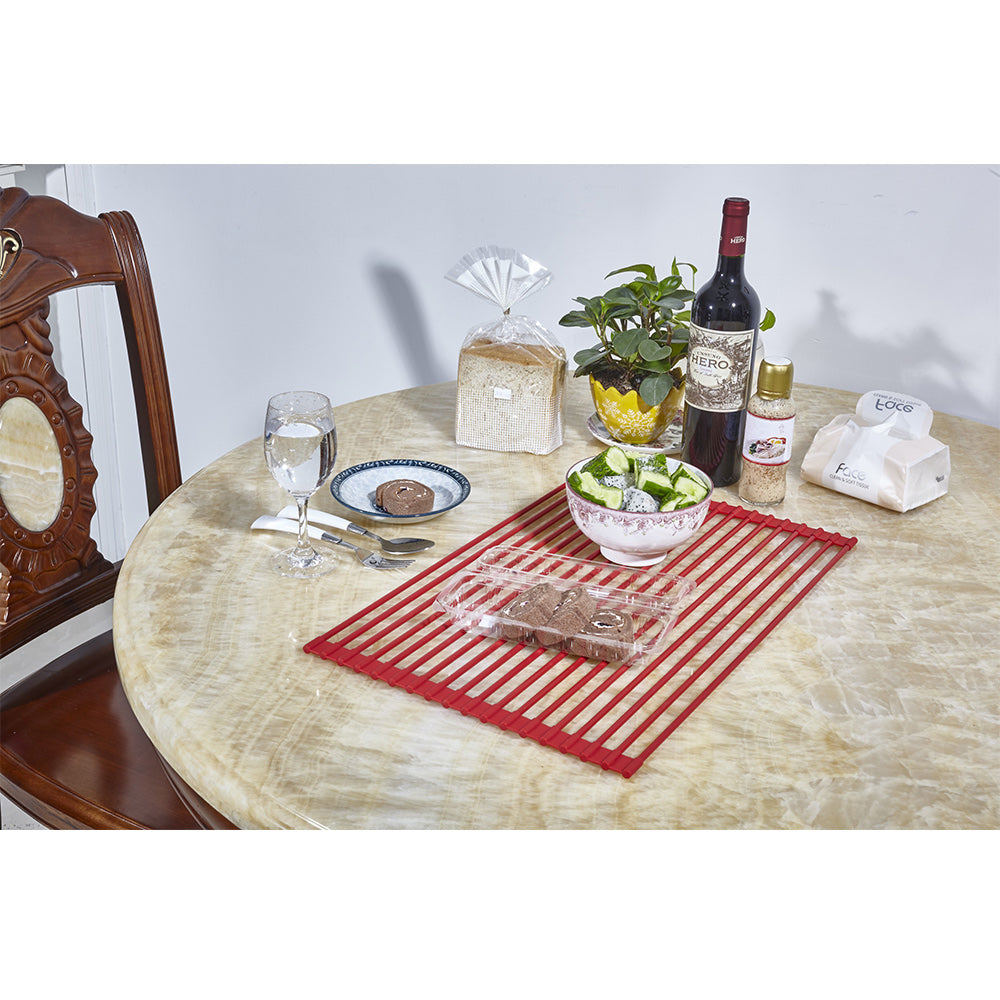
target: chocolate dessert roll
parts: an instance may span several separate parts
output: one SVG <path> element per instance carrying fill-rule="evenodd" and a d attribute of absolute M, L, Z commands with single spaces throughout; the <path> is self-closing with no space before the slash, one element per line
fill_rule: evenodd
<path fill-rule="evenodd" d="M 593 613 L 582 629 L 569 642 L 566 649 L 573 654 L 600 660 L 614 661 L 627 659 L 633 651 L 632 646 L 634 638 L 634 624 L 631 616 L 612 609 L 602 609 Z"/>
<path fill-rule="evenodd" d="M 545 581 L 532 587 L 518 596 L 497 613 L 500 637 L 517 642 L 529 641 L 535 628 L 545 623 L 551 616 L 562 596 L 561 592 Z"/>
<path fill-rule="evenodd" d="M 541 628 L 535 628 L 535 641 L 544 646 L 558 646 L 568 637 L 580 632 L 590 617 L 596 610 L 596 601 L 583 587 L 575 587 L 563 592 L 559 603 L 552 615 Z"/>
<path fill-rule="evenodd" d="M 422 483 L 409 479 L 397 479 L 380 484 L 375 491 L 375 504 L 391 515 L 413 515 L 429 513 L 433 510 L 434 491 Z"/>

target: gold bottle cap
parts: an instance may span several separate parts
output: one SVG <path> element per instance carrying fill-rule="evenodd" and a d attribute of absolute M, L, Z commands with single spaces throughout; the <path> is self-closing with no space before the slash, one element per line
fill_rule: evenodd
<path fill-rule="evenodd" d="M 757 394 L 767 399 L 776 399 L 790 396 L 793 382 L 793 365 L 789 357 L 771 356 L 764 359 L 760 366 L 757 383 Z"/>

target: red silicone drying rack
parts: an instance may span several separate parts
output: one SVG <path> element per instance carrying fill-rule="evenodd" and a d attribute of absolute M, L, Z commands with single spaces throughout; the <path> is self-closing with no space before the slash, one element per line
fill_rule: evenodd
<path fill-rule="evenodd" d="M 617 667 L 557 651 L 469 634 L 433 605 L 436 596 L 455 576 L 496 545 L 516 546 L 554 555 L 600 560 L 599 549 L 575 528 L 561 485 L 437 562 L 407 582 L 304 646 L 306 651 L 609 770 L 629 778 L 765 638 L 858 540 L 715 500 L 699 534 L 670 553 L 659 572 L 684 575 L 699 585 L 690 602 L 680 613 L 665 649 L 639 668 Z"/>

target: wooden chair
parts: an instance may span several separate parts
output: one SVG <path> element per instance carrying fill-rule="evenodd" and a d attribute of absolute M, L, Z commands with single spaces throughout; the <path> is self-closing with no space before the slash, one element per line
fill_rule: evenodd
<path fill-rule="evenodd" d="M 92 437 L 82 423 L 82 410 L 54 365 L 47 321 L 51 294 L 92 283 L 116 286 L 129 360 L 150 513 L 182 482 L 171 401 L 155 303 L 144 250 L 133 218 L 126 212 L 110 212 L 91 219 L 57 200 L 10 188 L 0 192 L 0 655 L 5 655 L 112 597 L 120 566 L 102 556 L 90 534 L 96 473 L 91 457 Z M 133 714 L 119 680 L 110 631 L 45 664 L 0 695 L 0 790 L 20 807 L 50 828 L 147 829 L 234 828 L 188 787 L 159 756 Z"/>

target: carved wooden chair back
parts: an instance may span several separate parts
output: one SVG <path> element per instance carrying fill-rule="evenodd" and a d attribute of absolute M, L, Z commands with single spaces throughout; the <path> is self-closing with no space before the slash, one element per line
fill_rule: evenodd
<path fill-rule="evenodd" d="M 102 556 L 91 534 L 96 473 L 90 452 L 93 440 L 65 380 L 55 366 L 48 322 L 50 295 L 84 285 L 109 284 L 116 288 L 130 368 L 150 513 L 181 483 L 172 407 L 156 309 L 145 254 L 134 220 L 128 212 L 109 212 L 92 219 L 55 200 L 13 188 L 0 191 L 0 656 L 112 597 L 120 565 Z M 111 632 L 104 632 L 38 668 L 0 694 L 0 791 L 46 826 L 58 828 L 165 829 L 232 828 L 232 824 L 189 788 L 159 755 L 133 714 L 118 675 Z"/>
<path fill-rule="evenodd" d="M 91 456 L 92 437 L 82 423 L 82 410 L 54 364 L 48 319 L 51 294 L 85 285 L 112 284 L 116 287 L 130 366 L 150 513 L 181 481 L 173 414 L 156 308 L 144 250 L 133 218 L 128 212 L 109 212 L 95 219 L 81 214 L 58 200 L 12 188 L 0 192 L 0 475 L 0 556 L 7 592 L 0 602 L 3 653 L 112 596 L 119 567 L 101 554 L 91 535 L 96 473 Z"/>

